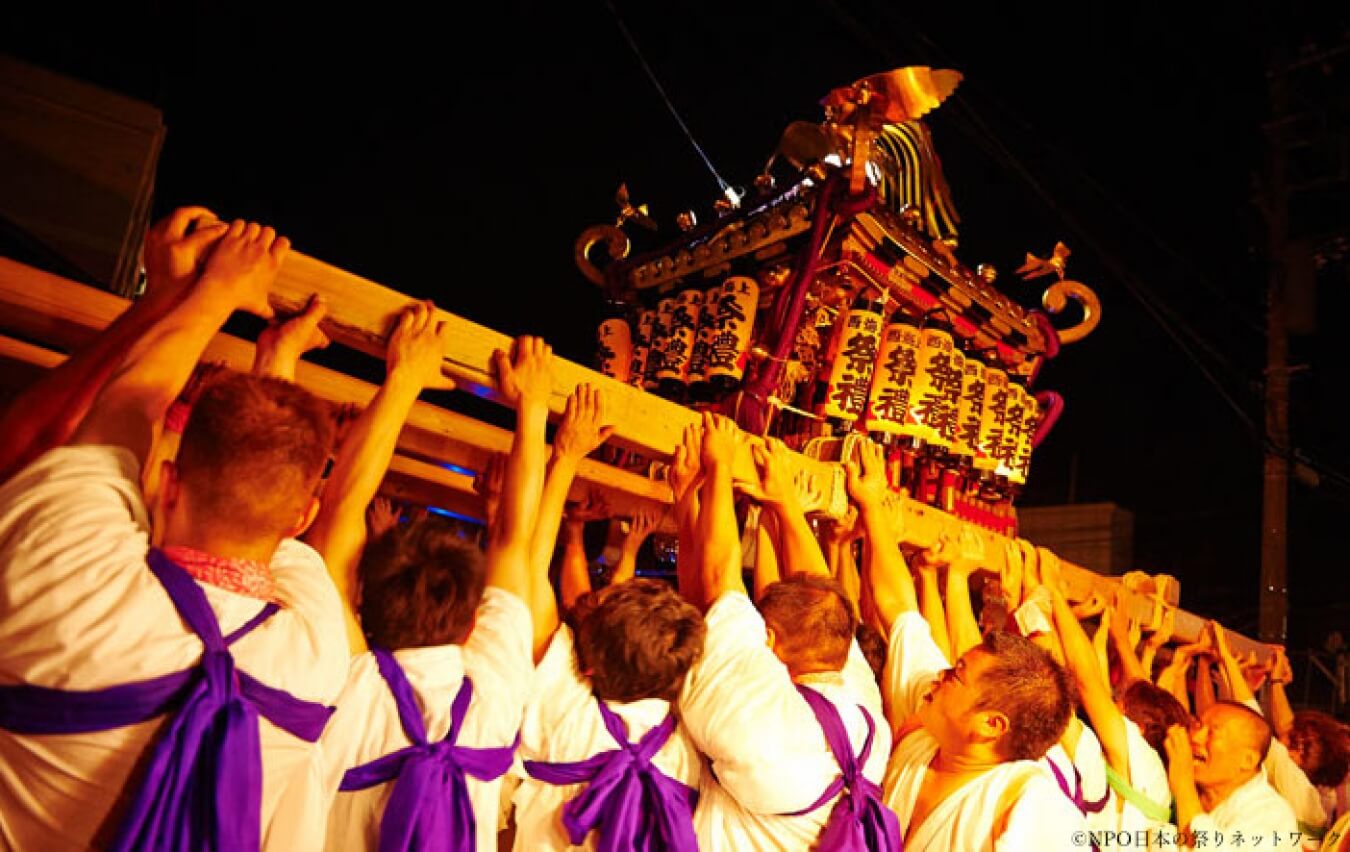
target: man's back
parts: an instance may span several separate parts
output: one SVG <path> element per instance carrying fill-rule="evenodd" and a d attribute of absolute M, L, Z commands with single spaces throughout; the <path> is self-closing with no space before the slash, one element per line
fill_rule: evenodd
<path fill-rule="evenodd" d="M 0 609 L 0 682 L 84 691 L 131 683 L 193 668 L 202 657 L 202 642 L 187 629 L 165 590 L 145 565 L 149 534 L 133 455 L 104 445 L 59 448 L 43 456 L 0 488 L 0 561 L 5 573 Z M 138 725 L 91 733 L 30 736 L 0 731 L 0 840 L 9 848 L 84 848 L 109 838 L 137 763 L 164 722 L 164 716 Z M 331 705 L 341 687 L 347 659 L 340 604 L 319 554 L 299 542 L 285 541 L 270 562 L 280 610 L 230 648 L 239 670 L 303 700 Z M 260 721 L 263 758 L 262 839 L 271 848 L 307 848 L 322 831 L 323 807 L 316 747 Z M 265 602 L 204 584 L 201 588 L 226 635 L 259 614 Z"/>

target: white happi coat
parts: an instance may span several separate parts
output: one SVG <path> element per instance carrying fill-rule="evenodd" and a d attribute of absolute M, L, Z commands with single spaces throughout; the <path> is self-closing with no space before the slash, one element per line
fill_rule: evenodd
<path fill-rule="evenodd" d="M 66 690 L 93 690 L 159 677 L 195 666 L 202 656 L 203 644 L 184 624 L 163 586 L 148 569 L 149 526 L 135 455 L 121 447 L 84 445 L 57 448 L 41 456 L 0 488 L 0 682 L 32 684 Z M 165 717 L 122 728 L 81 734 L 30 736 L 0 731 L 0 849 L 84 849 L 109 842 L 106 823 L 115 824 L 121 796 L 140 757 L 151 745 Z M 332 705 L 342 687 L 348 656 L 341 601 L 319 554 L 299 541 L 283 541 L 270 561 L 280 610 L 229 648 L 239 668 L 266 684 L 306 701 Z M 326 816 L 318 745 L 302 741 L 261 718 L 262 788 L 261 838 L 264 849 L 313 849 L 322 844 Z M 225 635 L 260 613 L 263 601 L 200 583 Z"/>
<path fill-rule="evenodd" d="M 938 751 L 938 742 L 922 727 L 909 733 L 898 743 L 888 765 L 884 785 L 885 803 L 898 815 L 905 837 L 905 852 L 978 852 L 982 850 L 1023 850 L 1072 848 L 1076 832 L 1087 830 L 1085 820 L 1042 765 L 1034 761 L 1010 761 L 996 767 L 952 792 L 928 814 L 921 826 L 910 825 L 910 817 L 928 769 Z M 889 638 L 885 682 L 888 709 L 895 725 L 912 716 L 933 680 L 950 666 L 933 640 L 929 626 L 918 612 L 907 612 L 895 620 Z M 992 833 L 1000 822 L 1006 827 L 996 838 Z"/>
<path fill-rule="evenodd" d="M 574 763 L 620 747 L 603 723 L 590 683 L 577 674 L 573 632 L 565 625 L 560 627 L 536 670 L 521 732 L 520 759 L 556 763 Z M 562 806 L 582 792 L 583 784 L 555 785 L 524 776 L 514 795 L 516 831 L 514 849 L 520 852 L 537 850 L 596 849 L 598 832 L 592 832 L 582 847 L 571 846 L 562 823 Z M 704 773 L 703 760 L 682 725 L 677 725 L 670 737 L 654 756 L 651 763 L 667 776 L 696 790 L 700 789 Z M 607 702 L 607 707 L 623 720 L 629 741 L 634 742 L 665 721 L 672 709 L 669 701 L 654 698 L 625 703 Z"/>
<path fill-rule="evenodd" d="M 699 750 L 711 760 L 713 777 L 704 784 L 695 822 L 701 849 L 735 852 L 772 852 L 810 848 L 828 821 L 833 801 L 801 816 L 785 816 L 813 804 L 840 772 L 813 712 L 796 689 L 786 667 L 767 646 L 764 620 L 745 593 L 723 594 L 706 613 L 707 634 L 703 656 L 690 673 L 680 704 L 681 716 Z M 865 706 L 875 725 L 874 742 L 862 774 L 879 784 L 892 741 L 875 678 L 855 641 L 843 671 L 801 679 L 803 683 L 819 692 L 838 709 L 856 756 L 868 733 L 860 708 Z"/>
<path fill-rule="evenodd" d="M 429 743 L 444 739 L 450 727 L 452 703 L 467 675 L 472 683 L 473 693 L 456 744 L 476 748 L 498 748 L 515 742 L 532 672 L 532 621 L 529 609 L 517 596 L 500 588 L 487 587 L 477 611 L 473 631 L 465 644 L 402 649 L 392 652 L 417 697 Z M 359 791 L 338 792 L 344 772 L 411 745 L 399 718 L 395 700 L 371 652 L 352 659 L 346 685 L 338 699 L 338 708 L 322 738 L 326 790 L 333 802 L 328 823 L 327 850 L 377 850 L 381 821 L 395 782 L 391 781 Z M 466 786 L 474 809 L 478 852 L 496 852 L 498 819 L 502 780 L 483 781 L 466 774 Z"/>

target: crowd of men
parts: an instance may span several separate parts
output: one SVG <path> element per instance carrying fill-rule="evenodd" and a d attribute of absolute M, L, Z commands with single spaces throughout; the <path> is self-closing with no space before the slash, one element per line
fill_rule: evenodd
<path fill-rule="evenodd" d="M 447 332 L 430 303 L 410 303 L 389 335 L 386 380 L 359 415 L 347 419 L 293 382 L 299 357 L 324 343 L 320 300 L 295 317 L 274 318 L 267 295 L 290 244 L 270 228 L 184 207 L 153 227 L 146 239 L 147 292 L 97 339 L 16 398 L 0 421 L 0 849 L 315 849 L 1036 850 L 1086 848 L 1346 848 L 1348 729 L 1330 716 L 1290 709 L 1286 657 L 1239 659 L 1216 623 L 1195 643 L 1172 648 L 1169 622 L 1145 632 L 1110 600 L 1069 601 L 1055 554 L 1020 540 L 991 555 L 978 536 L 958 532 L 919 552 L 904 551 L 881 447 L 868 443 L 846 465 L 849 517 L 816 528 L 804 510 L 815 484 L 796 474 L 783 444 L 748 440 L 729 420 L 709 413 L 685 432 L 667 469 L 678 539 L 677 583 L 636 575 L 641 543 L 665 518 L 641 511 L 630 522 L 613 575 L 592 589 L 583 528 L 602 513 L 567 502 L 579 466 L 613 431 L 601 393 L 579 385 L 547 445 L 552 351 L 541 339 L 523 336 L 493 358 L 497 394 L 516 411 L 512 448 L 480 477 L 488 521 L 480 542 L 434 514 L 404 518 L 376 497 L 409 412 L 423 390 L 453 387 L 441 372 Z M 252 373 L 197 369 L 210 340 L 236 310 L 270 319 Z"/>

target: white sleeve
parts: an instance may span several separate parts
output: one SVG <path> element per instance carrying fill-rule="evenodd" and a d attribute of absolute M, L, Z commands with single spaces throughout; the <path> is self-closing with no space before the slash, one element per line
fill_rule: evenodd
<path fill-rule="evenodd" d="M 309 545 L 294 539 L 284 539 L 274 553 L 269 566 L 275 580 L 275 596 L 282 609 L 275 618 L 288 620 L 296 629 L 289 641 L 297 643 L 287 650 L 313 660 L 314 670 L 308 673 L 318 679 L 308 682 L 315 683 L 319 693 L 314 700 L 332 704 L 345 684 L 351 659 L 341 600 L 321 555 Z"/>
<path fill-rule="evenodd" d="M 1286 747 L 1279 739 L 1272 736 L 1270 748 L 1263 765 L 1270 784 L 1291 806 L 1299 823 L 1309 828 L 1320 829 L 1326 826 L 1327 817 L 1320 795 L 1301 768 L 1294 762 Z M 1264 717 L 1262 709 L 1254 698 L 1241 703 Z"/>
<path fill-rule="evenodd" d="M 1034 849 L 1071 849 L 1081 845 L 1082 835 L 1087 826 L 1086 820 L 1069 799 L 1044 776 L 1037 775 L 1026 782 L 1025 786 L 1017 800 L 1011 807 L 1004 830 L 994 841 L 993 848 L 996 852 L 1021 852 Z"/>
<path fill-rule="evenodd" d="M 519 597 L 503 589 L 489 586 L 485 590 L 476 613 L 474 628 L 463 647 L 465 672 L 473 680 L 475 695 L 490 696 L 496 711 L 493 733 L 507 739 L 513 739 L 520 727 L 521 715 L 530 689 L 533 667 L 532 647 L 533 631 L 531 615 L 528 607 Z"/>
<path fill-rule="evenodd" d="M 1284 744 L 1277 739 L 1272 739 L 1271 746 L 1264 765 L 1271 785 L 1291 806 L 1299 823 L 1303 826 L 1319 830 L 1325 827 L 1328 820 L 1319 792 L 1292 758 Z"/>
<path fill-rule="evenodd" d="M 522 722 L 519 754 L 522 759 L 549 760 L 554 758 L 547 749 L 553 731 L 557 728 L 557 721 L 577 705 L 594 701 L 591 685 L 577 673 L 574 640 L 571 629 L 566 625 L 560 625 L 533 674 Z"/>
<path fill-rule="evenodd" d="M 788 670 L 767 645 L 764 621 L 745 593 L 723 593 L 704 617 L 707 629 L 703 656 L 690 671 L 679 705 L 681 718 L 695 744 L 712 762 L 723 787 L 748 811 L 772 814 L 794 811 L 815 799 L 830 778 L 817 779 L 811 771 L 803 771 L 803 732 L 809 731 L 818 741 L 820 725 L 794 686 Z"/>
<path fill-rule="evenodd" d="M 886 711 L 893 727 L 898 726 L 915 713 L 927 688 L 937 676 L 951 667 L 934 641 L 927 621 L 918 612 L 904 612 L 894 621 L 888 640 L 887 658 L 883 682 Z"/>

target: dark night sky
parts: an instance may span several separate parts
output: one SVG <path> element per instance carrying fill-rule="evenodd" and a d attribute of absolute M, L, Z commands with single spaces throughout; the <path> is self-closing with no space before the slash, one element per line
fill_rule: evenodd
<path fill-rule="evenodd" d="M 929 118 L 963 222 L 961 258 L 1000 267 L 1005 290 L 1029 303 L 1042 291 L 1011 276 L 1026 250 L 1043 255 L 1061 238 L 1075 251 L 1068 270 L 1097 290 L 1105 305 L 1102 327 L 1044 370 L 1040 383 L 1067 396 L 1067 414 L 1036 458 L 1025 504 L 1112 500 L 1135 512 L 1137 566 L 1181 577 L 1184 605 L 1254 633 L 1259 552 L 1260 442 L 1150 314 L 1161 312 L 1248 416 L 1260 424 L 1265 230 L 1253 200 L 1263 155 L 1259 124 L 1269 115 L 1264 71 L 1267 51 L 1304 33 L 1345 32 L 1345 20 L 1318 20 L 1302 9 L 1274 21 L 1225 6 L 1179 19 L 1180 3 L 1079 3 L 1072 13 L 863 1 L 642 3 L 617 4 L 647 58 L 718 169 L 732 184 L 748 184 L 791 119 L 819 119 L 818 99 L 829 89 L 877 71 L 912 63 L 957 68 L 967 76 L 957 96 Z M 501 330 L 544 333 L 567 357 L 587 361 L 600 300 L 571 265 L 571 244 L 581 228 L 613 217 L 613 190 L 624 180 L 671 236 L 676 211 L 709 208 L 718 188 L 646 79 L 602 0 L 562 4 L 493 3 L 465 12 L 379 4 L 351 13 L 180 5 L 128 20 L 124 13 L 0 12 L 0 50 L 149 101 L 163 109 L 168 132 L 155 195 L 158 212 L 186 202 L 274 223 L 306 252 Z M 1325 479 L 1320 489 L 1293 486 L 1291 535 L 1292 643 L 1299 647 L 1344 618 L 1350 583 L 1339 559 L 1350 491 Z M 1350 470 L 1335 416 L 1348 359 L 1330 332 L 1347 309 L 1344 268 L 1319 283 L 1320 334 L 1295 340 L 1295 442 L 1332 468 Z"/>

